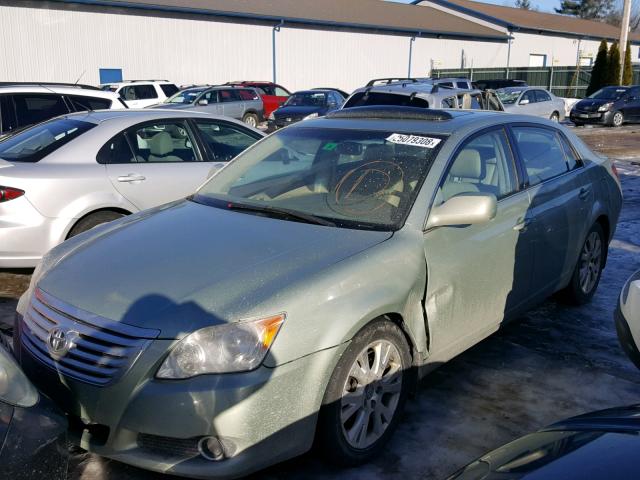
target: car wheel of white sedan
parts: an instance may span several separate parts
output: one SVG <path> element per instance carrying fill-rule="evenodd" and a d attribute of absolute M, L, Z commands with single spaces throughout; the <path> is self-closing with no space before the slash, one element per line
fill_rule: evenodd
<path fill-rule="evenodd" d="M 318 425 L 318 439 L 321 447 L 331 461 L 345 465 L 355 465 L 368 461 L 381 451 L 395 428 L 413 379 L 411 356 L 407 342 L 401 329 L 389 320 L 380 320 L 372 323 L 358 333 L 340 359 L 332 375 L 325 395 Z"/>
<path fill-rule="evenodd" d="M 558 123 L 559 121 L 559 116 L 558 112 L 553 112 L 550 117 L 550 120 L 555 123 Z"/>

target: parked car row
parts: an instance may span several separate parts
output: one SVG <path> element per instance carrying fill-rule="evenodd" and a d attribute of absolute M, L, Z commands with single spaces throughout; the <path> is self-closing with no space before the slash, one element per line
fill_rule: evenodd
<path fill-rule="evenodd" d="M 89 203 L 90 191 L 102 191 L 100 202 L 115 198 L 128 215 L 74 236 L 45 253 L 18 308 L 13 340 L 15 353 L 27 377 L 68 415 L 70 441 L 92 452 L 150 470 L 197 478 L 235 477 L 306 452 L 314 443 L 334 464 L 355 465 L 378 456 L 394 431 L 415 380 L 496 331 L 503 324 L 557 291 L 578 305 L 589 301 L 596 290 L 621 208 L 621 189 L 610 161 L 594 154 L 570 131 L 546 119 L 484 111 L 493 97 L 484 92 L 402 81 L 360 89 L 339 109 L 287 126 L 266 137 L 237 121 L 183 109 L 74 113 L 43 123 L 0 142 L 0 185 L 11 185 L 0 204 L 13 223 L 29 217 L 35 226 L 57 217 L 57 232 L 72 231 L 73 207 Z M 323 98 L 325 108 L 335 90 L 307 90 L 300 100 Z M 81 188 L 77 178 L 88 184 L 88 190 L 66 198 L 64 191 Z M 190 166 L 201 168 L 187 179 L 179 177 Z M 390 96 L 387 104 L 372 102 L 374 94 Z M 456 104 L 446 110 L 434 108 L 448 98 Z M 3 245 L 22 232 L 18 229 L 0 241 Z"/>

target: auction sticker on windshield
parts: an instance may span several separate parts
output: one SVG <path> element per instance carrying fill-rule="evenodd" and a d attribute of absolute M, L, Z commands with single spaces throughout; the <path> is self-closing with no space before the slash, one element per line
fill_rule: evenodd
<path fill-rule="evenodd" d="M 426 148 L 435 148 L 441 141 L 441 139 L 412 135 L 395 133 L 386 138 L 386 140 L 392 143 L 404 145 L 409 145 Z"/>

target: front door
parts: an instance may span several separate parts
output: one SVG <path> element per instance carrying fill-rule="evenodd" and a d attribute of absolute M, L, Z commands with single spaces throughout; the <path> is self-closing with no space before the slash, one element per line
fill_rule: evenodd
<path fill-rule="evenodd" d="M 193 193 L 198 186 L 205 181 L 211 168 L 211 164 L 204 161 L 195 143 L 193 134 L 185 121 L 173 119 L 148 123 L 130 128 L 126 132 L 115 137 L 102 148 L 115 152 L 106 160 L 108 176 L 117 191 L 140 210 L 146 209 L 188 196 Z"/>
<path fill-rule="evenodd" d="M 531 239 L 529 224 L 529 197 L 526 191 L 519 190 L 515 164 L 505 129 L 499 128 L 475 136 L 464 143 L 451 164 L 434 201 L 435 206 L 457 195 L 472 192 L 492 192 L 498 200 L 496 218 L 484 224 L 439 227 L 424 233 L 424 244 L 428 274 L 426 308 L 431 330 L 431 349 L 435 358 L 445 361 L 496 330 L 503 319 L 527 300 L 532 270 Z"/>

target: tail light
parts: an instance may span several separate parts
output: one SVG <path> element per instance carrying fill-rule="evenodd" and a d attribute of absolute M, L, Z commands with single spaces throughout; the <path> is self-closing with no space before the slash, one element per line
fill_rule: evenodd
<path fill-rule="evenodd" d="M 612 171 L 618 180 L 619 182 L 620 180 L 620 178 L 618 170 L 614 162 L 611 162 L 611 165 Z"/>
<path fill-rule="evenodd" d="M 22 190 L 18 189 L 9 187 L 0 186 L 0 203 L 9 201 L 18 198 L 26 193 Z"/>

